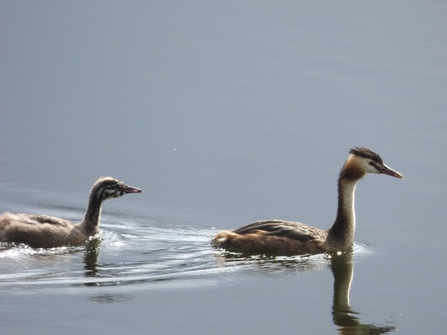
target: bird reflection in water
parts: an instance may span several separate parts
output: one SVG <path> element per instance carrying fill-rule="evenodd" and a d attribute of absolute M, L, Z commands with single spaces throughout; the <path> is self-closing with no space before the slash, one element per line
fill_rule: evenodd
<path fill-rule="evenodd" d="M 344 335 L 353 335 L 386 334 L 397 330 L 397 327 L 392 325 L 386 326 L 371 324 L 363 324 L 359 319 L 360 313 L 351 308 L 350 303 L 349 295 L 354 272 L 353 255 L 353 248 L 351 247 L 344 252 L 325 256 L 330 260 L 330 267 L 332 271 L 334 279 L 332 312 L 333 322 L 338 328 L 339 334 Z M 313 271 L 326 266 L 324 262 L 312 260 L 312 257 L 304 256 L 286 258 L 272 256 L 229 253 L 220 253 L 215 255 L 217 261 L 223 265 L 230 263 L 237 266 L 252 264 L 256 264 L 256 266 L 268 271 L 283 271 L 289 269 L 294 269 L 302 272 Z"/>
<path fill-rule="evenodd" d="M 332 313 L 334 324 L 338 326 L 339 334 L 343 335 L 366 334 L 385 334 L 397 330 L 397 327 L 393 326 L 377 326 L 373 324 L 362 324 L 357 316 L 361 314 L 351 308 L 349 299 L 350 289 L 354 272 L 354 268 L 352 250 L 348 250 L 341 254 L 336 254 L 330 257 L 331 262 L 330 267 L 334 277 L 334 287 Z"/>
<path fill-rule="evenodd" d="M 84 267 L 85 271 L 84 275 L 88 278 L 100 278 L 99 268 L 98 263 L 99 259 L 101 239 L 97 238 L 93 238 L 86 245 L 86 249 L 84 255 Z M 100 304 L 123 303 L 134 299 L 134 295 L 118 294 L 104 293 L 102 294 L 94 294 L 88 297 L 88 300 Z M 110 286 L 110 282 L 102 283 L 98 280 L 98 281 L 92 280 L 94 281 L 87 281 L 83 284 L 86 286 L 100 287 L 101 286 Z"/>
<path fill-rule="evenodd" d="M 86 249 L 84 255 L 84 262 L 85 276 L 88 278 L 94 278 L 99 277 L 98 270 L 99 253 L 101 241 L 99 238 L 90 239 L 86 245 Z M 100 286 L 99 283 L 93 282 L 87 282 L 83 284 L 86 286 Z"/>

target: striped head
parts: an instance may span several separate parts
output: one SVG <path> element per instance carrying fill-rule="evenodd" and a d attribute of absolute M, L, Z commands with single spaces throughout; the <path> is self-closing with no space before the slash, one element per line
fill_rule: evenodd
<path fill-rule="evenodd" d="M 103 201 L 108 199 L 117 198 L 129 193 L 141 193 L 142 190 L 125 184 L 124 182 L 118 180 L 111 177 L 100 177 L 94 184 L 91 190 L 91 196 L 95 196 L 98 200 Z"/>

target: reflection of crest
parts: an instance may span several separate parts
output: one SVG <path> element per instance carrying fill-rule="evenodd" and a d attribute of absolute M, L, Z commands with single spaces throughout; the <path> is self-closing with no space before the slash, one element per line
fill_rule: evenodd
<path fill-rule="evenodd" d="M 94 295 L 88 298 L 88 300 L 89 300 L 96 303 L 103 304 L 120 303 L 127 302 L 135 298 L 131 295 L 117 294 L 100 294 L 98 295 Z"/>

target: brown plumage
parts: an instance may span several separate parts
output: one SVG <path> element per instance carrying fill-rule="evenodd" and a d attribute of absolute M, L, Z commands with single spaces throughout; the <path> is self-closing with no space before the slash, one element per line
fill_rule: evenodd
<path fill-rule="evenodd" d="M 15 214 L 7 212 L 0 215 L 0 242 L 8 242 L 23 243 L 35 248 L 48 248 L 82 244 L 92 236 L 99 232 L 99 227 L 102 202 L 108 199 L 120 197 L 129 193 L 141 193 L 142 190 L 127 185 L 120 181 L 110 177 L 102 177 L 95 182 L 91 189 L 88 204 L 84 218 L 80 223 L 75 223 L 56 217 L 39 214 Z"/>
<path fill-rule="evenodd" d="M 233 231 L 222 231 L 216 234 L 211 242 L 214 247 L 236 252 L 261 253 L 284 255 L 292 255 L 326 253 L 343 251 L 352 245 L 355 231 L 355 217 L 354 202 L 355 188 L 358 181 L 368 173 L 386 174 L 397 178 L 404 179 L 402 175 L 383 164 L 381 157 L 366 147 L 357 147 L 350 150 L 350 155 L 340 171 L 338 182 L 338 207 L 336 219 L 331 228 L 326 230 L 319 229 L 302 223 L 279 220 L 269 220 L 257 221 Z"/>

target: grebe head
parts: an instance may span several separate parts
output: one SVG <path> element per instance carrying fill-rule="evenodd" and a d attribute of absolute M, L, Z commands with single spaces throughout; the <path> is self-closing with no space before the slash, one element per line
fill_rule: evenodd
<path fill-rule="evenodd" d="M 392 169 L 383 163 L 382 159 L 379 155 L 372 151 L 368 148 L 364 147 L 355 147 L 348 152 L 352 155 L 348 159 L 349 165 L 354 166 L 359 172 L 368 173 L 384 174 L 401 179 L 405 178 L 398 172 Z"/>
<path fill-rule="evenodd" d="M 96 181 L 92 188 L 91 193 L 92 195 L 95 194 L 97 198 L 101 199 L 102 201 L 113 198 L 117 198 L 129 193 L 141 193 L 142 190 L 125 184 L 124 182 L 118 180 L 111 177 L 102 177 Z"/>

